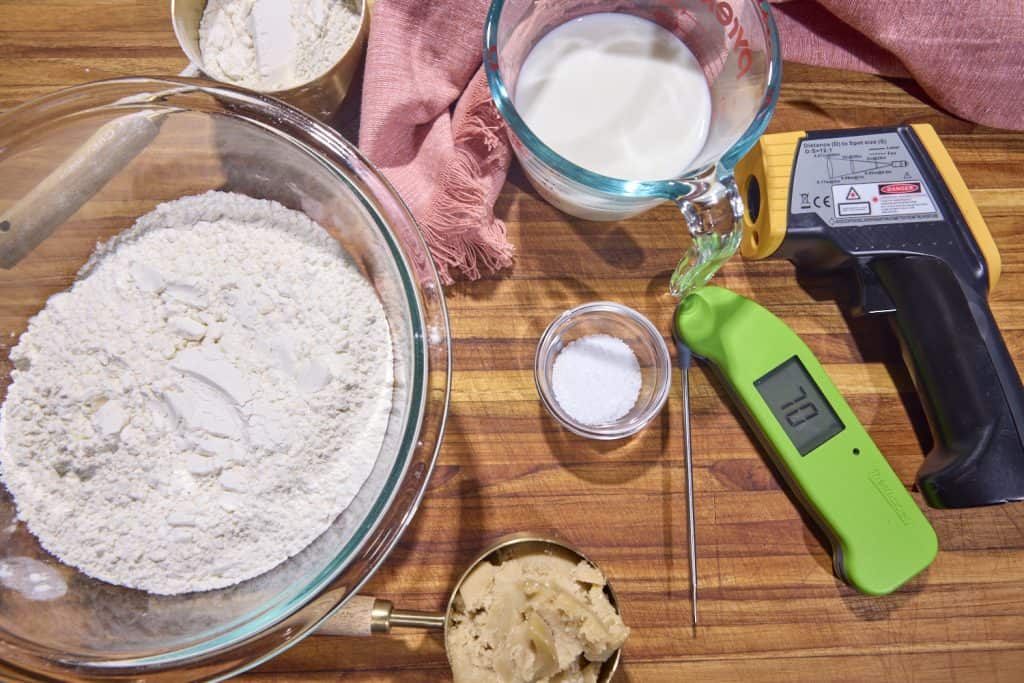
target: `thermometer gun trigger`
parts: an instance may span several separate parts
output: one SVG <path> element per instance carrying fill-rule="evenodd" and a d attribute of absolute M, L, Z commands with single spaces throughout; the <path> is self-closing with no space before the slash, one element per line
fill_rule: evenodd
<path fill-rule="evenodd" d="M 880 281 L 870 258 L 859 258 L 854 267 L 858 289 L 858 298 L 853 311 L 856 315 L 890 314 L 896 311 L 896 306 Z"/>

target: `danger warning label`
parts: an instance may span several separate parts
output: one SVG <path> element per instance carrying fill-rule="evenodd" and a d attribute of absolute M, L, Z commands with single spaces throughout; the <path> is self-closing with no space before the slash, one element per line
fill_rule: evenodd
<path fill-rule="evenodd" d="M 832 186 L 833 205 L 836 218 L 852 220 L 846 222 L 870 222 L 864 219 L 875 217 L 893 217 L 914 216 L 927 219 L 931 213 L 937 221 L 939 216 L 921 181 L 908 180 L 903 182 L 844 184 Z"/>
<path fill-rule="evenodd" d="M 790 189 L 789 213 L 794 216 L 802 214 L 812 215 L 824 225 L 853 227 L 926 222 L 941 220 L 940 200 L 929 185 L 923 170 L 898 130 L 891 129 L 857 134 L 810 134 L 799 143 Z"/>
<path fill-rule="evenodd" d="M 879 185 L 879 192 L 884 195 L 899 194 L 910 194 L 922 192 L 922 185 L 918 182 L 901 182 L 897 183 L 885 183 Z"/>

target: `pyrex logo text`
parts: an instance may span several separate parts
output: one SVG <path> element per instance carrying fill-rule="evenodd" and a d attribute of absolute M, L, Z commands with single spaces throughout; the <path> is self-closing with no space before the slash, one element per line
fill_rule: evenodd
<path fill-rule="evenodd" d="M 730 3 L 723 0 L 700 0 L 708 8 L 721 25 L 729 28 L 727 37 L 734 40 L 733 48 L 737 53 L 737 79 L 745 75 L 750 69 L 752 65 L 752 52 L 749 45 L 749 41 L 744 37 L 744 31 L 739 19 Z"/>

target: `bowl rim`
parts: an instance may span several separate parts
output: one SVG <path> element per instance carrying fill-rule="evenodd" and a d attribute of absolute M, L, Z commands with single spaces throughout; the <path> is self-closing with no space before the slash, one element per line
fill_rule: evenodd
<path fill-rule="evenodd" d="M 539 338 L 534 357 L 534 375 L 535 385 L 542 403 L 553 418 L 562 426 L 577 435 L 596 440 L 613 440 L 622 439 L 635 435 L 647 426 L 662 410 L 667 401 L 671 386 L 672 362 L 665 339 L 649 319 L 634 309 L 614 301 L 604 300 L 584 303 L 564 311 L 550 323 Z M 656 356 L 657 382 L 654 399 L 644 411 L 623 427 L 614 422 L 609 425 L 587 425 L 579 422 L 563 410 L 554 397 L 543 365 L 556 332 L 573 319 L 592 314 L 604 314 L 625 319 L 639 326 L 652 342 Z M 660 372 L 662 366 L 666 371 Z"/>
<path fill-rule="evenodd" d="M 223 632 L 200 643 L 137 658 L 55 657 L 56 651 L 17 637 L 0 639 L 0 673 L 46 680 L 96 680 L 143 676 L 150 680 L 180 679 L 185 671 L 209 680 L 221 680 L 256 666 L 300 641 L 352 597 L 384 562 L 415 515 L 424 494 L 442 444 L 450 399 L 452 360 L 449 319 L 441 283 L 422 233 L 407 206 L 384 176 L 340 133 L 299 109 L 260 93 L 203 79 L 176 77 L 130 77 L 89 82 L 43 95 L 0 114 L 0 131 L 9 131 L 11 139 L 23 139 L 24 126 L 51 126 L 63 119 L 102 111 L 161 106 L 176 110 L 225 115 L 271 130 L 331 170 L 361 203 L 386 244 L 393 262 L 403 281 L 400 288 L 410 313 L 413 383 L 408 400 L 411 415 L 403 427 L 398 459 L 355 533 L 325 569 L 310 579 L 301 591 L 273 596 L 276 602 L 253 609 L 236 623 L 222 626 Z M 174 95 L 193 97 L 196 93 L 210 97 L 210 108 L 173 104 Z M 90 99 L 133 89 L 141 96 L 137 99 L 109 99 L 83 107 Z M 360 575 L 344 576 L 361 560 Z M 7 149 L 0 134 L 0 158 Z M 337 560 L 347 552 L 349 556 L 343 564 Z M 347 168 L 352 178 L 339 171 Z"/>

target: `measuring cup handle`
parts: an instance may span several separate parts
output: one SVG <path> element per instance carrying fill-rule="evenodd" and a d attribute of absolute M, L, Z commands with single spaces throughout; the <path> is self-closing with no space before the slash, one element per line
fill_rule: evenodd
<path fill-rule="evenodd" d="M 679 184 L 687 191 L 673 198 L 685 218 L 692 242 L 672 275 L 670 290 L 675 296 L 684 297 L 690 292 L 703 286 L 736 250 L 741 240 L 744 208 L 740 193 L 731 171 L 719 168 L 710 170 L 702 176 Z"/>
<path fill-rule="evenodd" d="M 387 633 L 390 629 L 390 617 L 393 607 L 391 602 L 368 596 L 355 595 L 315 630 L 318 635 L 341 636 L 354 636 L 363 637 L 372 635 L 376 633 Z"/>
<path fill-rule="evenodd" d="M 395 627 L 444 630 L 446 618 L 444 614 L 411 610 L 395 610 L 392 602 L 368 596 L 356 596 L 352 598 L 322 624 L 316 631 L 321 635 L 344 636 L 368 636 L 381 633 L 389 633 Z"/>

